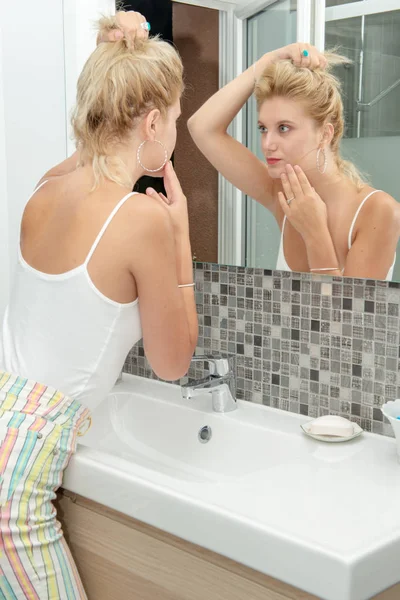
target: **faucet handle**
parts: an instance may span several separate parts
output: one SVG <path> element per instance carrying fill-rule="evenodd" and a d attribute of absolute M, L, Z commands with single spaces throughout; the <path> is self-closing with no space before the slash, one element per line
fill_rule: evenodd
<path fill-rule="evenodd" d="M 203 361 L 208 363 L 209 367 L 210 375 L 216 377 L 220 377 L 226 375 L 230 373 L 234 373 L 235 360 L 235 356 L 224 356 L 221 354 L 208 354 L 204 355 L 197 355 L 192 357 L 192 361 L 197 362 Z"/>

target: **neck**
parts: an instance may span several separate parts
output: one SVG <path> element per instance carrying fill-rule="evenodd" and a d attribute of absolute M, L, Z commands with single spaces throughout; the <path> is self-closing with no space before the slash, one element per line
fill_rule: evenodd
<path fill-rule="evenodd" d="M 110 160 L 107 166 L 119 171 L 118 175 L 125 181 L 121 186 L 130 190 L 143 175 L 149 174 L 137 163 L 137 149 L 140 143 L 138 140 L 136 145 L 136 143 L 128 148 L 123 146 L 114 147 L 110 152 Z M 92 173 L 93 173 L 92 164 L 92 159 L 88 158 L 83 150 L 81 153 L 81 166 Z"/>
<path fill-rule="evenodd" d="M 338 192 L 342 192 L 345 190 L 355 188 L 355 184 L 344 175 L 340 171 L 338 167 L 333 154 L 329 153 L 326 171 L 322 174 L 316 167 L 306 173 L 308 179 L 311 185 L 326 204 L 337 201 Z"/>

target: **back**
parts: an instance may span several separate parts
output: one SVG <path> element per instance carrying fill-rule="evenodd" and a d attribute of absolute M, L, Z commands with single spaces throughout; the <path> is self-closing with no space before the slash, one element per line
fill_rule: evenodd
<path fill-rule="evenodd" d="M 116 203 L 112 200 L 92 214 L 89 225 L 90 206 L 85 206 L 63 194 L 62 182 L 41 184 L 49 189 L 40 196 L 40 189 L 36 193 L 38 202 L 27 207 L 22 226 L 22 247 L 19 251 L 13 286 L 0 337 L 0 369 L 55 387 L 92 409 L 104 398 L 116 380 L 129 350 L 142 336 L 139 307 L 134 280 L 119 258 L 118 245 L 112 253 L 109 245 L 119 237 L 118 227 L 112 227 L 114 219 L 124 205 L 133 195 L 129 194 Z M 98 212 L 103 217 L 113 204 L 113 209 L 102 224 Z M 28 249 L 31 265 L 22 253 L 24 248 Z M 34 266 L 38 264 L 46 264 L 46 272 Z M 62 266 L 73 266 L 59 273 Z M 55 228 L 61 227 L 58 231 L 51 231 L 53 221 Z M 112 290 L 112 298 L 105 294 Z M 43 251 L 47 251 L 48 258 L 44 257 Z M 116 287 L 114 277 L 120 282 Z M 65 235 L 61 234 L 64 223 Z M 54 248 L 50 254 L 47 248 Z"/>

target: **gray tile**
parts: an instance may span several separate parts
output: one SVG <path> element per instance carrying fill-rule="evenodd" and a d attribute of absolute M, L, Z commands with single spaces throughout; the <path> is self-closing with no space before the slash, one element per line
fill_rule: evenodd
<path fill-rule="evenodd" d="M 199 318 L 199 336 L 197 353 L 231 353 L 237 356 L 237 392 L 238 398 L 313 417 L 325 414 L 337 414 L 349 417 L 367 430 L 384 435 L 392 435 L 391 426 L 383 421 L 380 407 L 386 400 L 400 397 L 400 361 L 399 344 L 400 288 L 390 287 L 386 282 L 283 272 L 222 266 L 206 263 L 195 263 L 194 268 L 196 287 L 196 302 Z M 128 355 L 123 369 L 127 372 L 155 378 L 145 357 L 142 343 L 138 343 Z M 190 369 L 190 377 L 202 377 L 205 373 L 203 364 Z"/>

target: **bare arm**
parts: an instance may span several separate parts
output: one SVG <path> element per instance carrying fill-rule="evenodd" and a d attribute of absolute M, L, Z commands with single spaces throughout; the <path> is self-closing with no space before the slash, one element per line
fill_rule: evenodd
<path fill-rule="evenodd" d="M 328 225 L 326 206 L 320 197 L 311 186 L 303 170 L 298 166 L 286 165 L 286 173 L 282 173 L 281 177 L 283 192 L 278 192 L 278 199 L 283 212 L 291 223 L 301 235 L 306 246 L 307 258 L 310 271 L 321 274 L 342 275 L 333 242 Z"/>
<path fill-rule="evenodd" d="M 400 234 L 400 207 L 392 197 L 385 193 L 377 193 L 372 201 L 367 202 L 359 217 L 359 227 L 352 245 L 348 253 L 345 266 L 344 275 L 350 277 L 361 277 L 385 280 L 389 270 L 392 265 Z"/>
<path fill-rule="evenodd" d="M 212 96 L 188 121 L 188 127 L 193 139 L 200 150 L 217 170 L 234 185 L 269 209 L 273 211 L 275 202 L 273 190 L 273 181 L 270 177 L 265 163 L 257 158 L 249 149 L 228 135 L 227 130 L 229 125 L 239 112 L 252 94 L 254 89 L 255 81 L 267 66 L 274 62 L 281 60 L 291 60 L 295 65 L 312 69 L 326 66 L 326 59 L 316 49 L 307 44 L 292 44 L 285 47 L 266 54 L 260 58 L 257 62 Z M 305 47 L 309 51 L 306 57 L 301 53 Z"/>
<path fill-rule="evenodd" d="M 313 235 L 308 236 L 305 240 L 307 259 L 310 270 L 316 274 L 323 274 L 333 276 L 341 276 L 342 273 L 338 266 L 339 263 L 331 236 L 330 232 L 327 226 L 316 230 Z"/>
<path fill-rule="evenodd" d="M 272 186 L 272 180 L 269 175 L 267 166 L 247 148 L 227 133 L 228 126 L 245 104 L 253 92 L 254 88 L 254 75 L 253 68 L 249 68 L 243 73 L 212 96 L 188 121 L 188 127 L 193 140 L 204 155 L 217 170 L 236 187 L 268 208 L 272 208 L 273 201 Z"/>
<path fill-rule="evenodd" d="M 322 270 L 319 274 L 338 275 L 361 278 L 386 279 L 389 270 L 392 265 L 400 234 L 400 208 L 394 199 L 384 193 L 378 193 L 374 201 L 362 211 L 359 220 L 359 227 L 352 245 L 347 255 L 345 266 L 343 273 L 338 269 L 327 272 Z M 317 227 L 313 234 L 308 235 L 306 240 L 307 256 L 310 267 L 319 268 L 334 266 L 338 264 L 333 244 L 328 227 Z"/>
<path fill-rule="evenodd" d="M 183 284 L 194 283 L 193 263 L 191 247 L 188 230 L 187 235 L 182 235 L 180 239 L 175 238 L 175 245 L 176 265 L 178 285 Z M 194 352 L 197 344 L 198 334 L 198 322 L 195 298 L 195 290 L 194 286 L 185 287 L 179 288 L 183 300 L 189 331 L 189 335 L 192 355 Z"/>
<path fill-rule="evenodd" d="M 193 288 L 178 288 L 179 283 L 188 283 L 192 281 L 192 264 L 189 240 L 182 239 L 179 245 L 176 241 L 173 227 L 167 208 L 158 200 L 145 197 L 140 215 L 135 213 L 136 224 L 140 218 L 140 226 L 135 226 L 135 237 L 132 255 L 131 270 L 137 285 L 144 345 L 146 356 L 152 368 L 159 377 L 166 380 L 176 380 L 187 373 L 197 341 L 197 317 Z"/>

